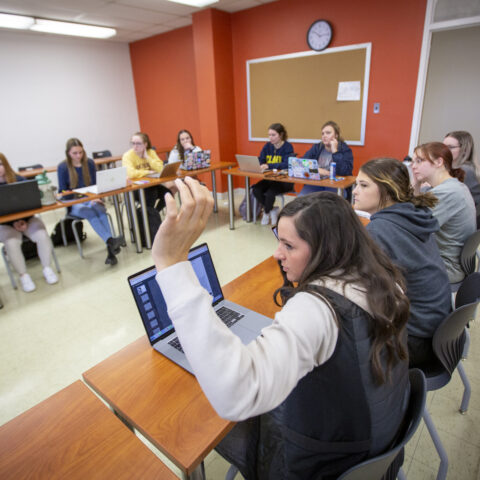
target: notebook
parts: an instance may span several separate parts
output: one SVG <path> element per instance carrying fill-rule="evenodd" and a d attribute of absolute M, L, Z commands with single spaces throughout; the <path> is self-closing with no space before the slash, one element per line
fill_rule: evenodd
<path fill-rule="evenodd" d="M 126 167 L 119 167 L 96 171 L 96 185 L 92 185 L 85 187 L 74 189 L 75 192 L 84 193 L 90 193 L 97 194 L 119 189 L 126 187 L 127 183 L 127 171 Z"/>
<path fill-rule="evenodd" d="M 176 176 L 176 173 L 182 163 L 181 161 L 177 161 L 179 162 L 174 162 L 165 164 L 164 167 L 161 172 L 157 172 L 153 173 L 146 175 L 151 178 L 164 178 L 174 176 Z"/>
<path fill-rule="evenodd" d="M 29 180 L 5 184 L 0 186 L 0 215 L 6 215 L 42 207 L 41 200 L 41 194 L 36 180 Z"/>
<path fill-rule="evenodd" d="M 328 176 L 321 176 L 319 172 L 318 161 L 315 159 L 308 159 L 292 157 L 289 157 L 288 162 L 288 176 L 296 178 L 301 178 L 315 180 L 319 180 L 322 178 L 328 178 Z"/>
<path fill-rule="evenodd" d="M 259 173 L 263 173 L 263 170 L 261 168 L 259 159 L 255 156 L 252 156 L 236 154 L 236 157 L 240 170 L 245 171 Z"/>
<path fill-rule="evenodd" d="M 160 288 L 155 278 L 157 268 L 153 266 L 128 277 L 128 281 L 148 337 L 153 348 L 189 372 L 193 373 L 190 365 L 183 351 L 167 312 L 167 308 Z M 222 292 L 212 259 L 207 244 L 204 243 L 191 249 L 188 257 L 201 284 L 212 296 L 212 305 L 215 311 L 229 328 L 246 344 L 258 337 L 262 329 L 273 322 L 269 318 L 225 299 Z"/>

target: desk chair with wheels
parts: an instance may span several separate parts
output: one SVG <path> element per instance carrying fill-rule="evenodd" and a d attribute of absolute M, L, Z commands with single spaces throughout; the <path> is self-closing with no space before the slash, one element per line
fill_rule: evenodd
<path fill-rule="evenodd" d="M 462 356 L 466 339 L 466 326 L 474 317 L 477 306 L 480 302 L 475 302 L 463 306 L 452 312 L 436 330 L 432 341 L 433 349 L 437 358 L 426 364 L 419 366 L 425 375 L 427 384 L 427 391 L 437 390 L 448 384 L 455 369 L 459 372 L 464 388 L 464 392 L 459 412 L 463 414 L 467 411 L 471 392 L 470 384 L 460 361 Z M 448 457 L 427 409 L 425 408 L 423 417 L 435 447 L 440 457 L 440 464 L 436 480 L 444 480 L 447 474 L 448 464 Z"/>
<path fill-rule="evenodd" d="M 5 246 L 2 244 L 1 252 L 5 265 L 11 284 L 14 289 L 19 289 L 15 279 L 8 257 Z M 52 257 L 54 261 L 57 272 L 60 273 L 61 271 L 58 260 L 55 253 L 54 249 L 52 244 Z M 23 242 L 29 240 L 24 235 Z"/>
<path fill-rule="evenodd" d="M 82 240 L 79 235 L 77 230 L 76 225 L 80 223 L 85 219 L 71 214 L 67 212 L 67 214 L 60 221 L 63 244 L 65 246 L 69 245 L 68 244 L 66 236 L 66 230 L 65 221 L 72 220 L 71 227 L 79 253 L 80 257 L 83 259 L 85 258 L 83 252 L 82 244 Z M 111 216 L 107 211 L 106 213 L 107 217 L 109 221 L 110 227 L 112 231 L 112 236 L 116 236 L 116 233 Z"/>
<path fill-rule="evenodd" d="M 405 477 L 401 469 L 404 459 L 404 447 L 414 434 L 420 422 L 425 407 L 426 395 L 426 381 L 422 372 L 418 369 L 412 369 L 409 371 L 410 385 L 410 397 L 403 424 L 392 447 L 387 451 L 382 454 L 372 458 L 352 467 L 341 475 L 337 480 L 393 480 L 397 478 L 397 472 L 399 479 L 404 480 Z M 231 465 L 226 475 L 225 480 L 233 480 L 239 470 L 235 466 Z"/>

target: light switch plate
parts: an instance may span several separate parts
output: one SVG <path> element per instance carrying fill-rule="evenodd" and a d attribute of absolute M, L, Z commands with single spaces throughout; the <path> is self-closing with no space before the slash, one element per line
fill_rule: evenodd
<path fill-rule="evenodd" d="M 374 114 L 378 114 L 380 111 L 380 103 L 378 102 L 373 104 L 373 112 Z"/>

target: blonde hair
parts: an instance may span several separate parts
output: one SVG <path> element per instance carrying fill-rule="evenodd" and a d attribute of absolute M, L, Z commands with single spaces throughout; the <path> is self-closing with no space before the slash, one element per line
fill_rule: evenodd
<path fill-rule="evenodd" d="M 13 183 L 17 181 L 17 176 L 14 170 L 13 170 L 6 157 L 3 153 L 0 153 L 0 160 L 4 166 L 6 183 Z"/>

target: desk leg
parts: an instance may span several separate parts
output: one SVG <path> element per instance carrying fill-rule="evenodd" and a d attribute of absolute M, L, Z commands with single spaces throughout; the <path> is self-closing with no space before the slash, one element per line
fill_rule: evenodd
<path fill-rule="evenodd" d="M 337 188 L 337 195 L 344 197 L 343 196 L 343 188 Z"/>
<path fill-rule="evenodd" d="M 212 193 L 214 201 L 214 207 L 213 209 L 214 213 L 217 213 L 218 211 L 217 194 L 216 183 L 216 178 L 215 171 L 211 171 L 212 185 Z"/>
<path fill-rule="evenodd" d="M 233 184 L 232 175 L 227 175 L 228 181 L 228 193 L 229 211 L 230 229 L 232 230 L 235 228 L 234 223 L 234 201 L 233 188 Z"/>
<path fill-rule="evenodd" d="M 118 196 L 114 194 L 113 198 L 116 217 L 118 230 L 119 231 L 119 235 L 123 236 L 124 240 L 122 246 L 126 246 L 125 236 L 124 231 L 123 221 L 120 210 L 118 200 Z"/>
<path fill-rule="evenodd" d="M 247 211 L 246 215 L 246 219 L 247 223 L 252 221 L 251 214 L 252 209 L 250 195 L 250 179 L 247 175 L 247 177 L 245 177 L 245 189 L 246 207 Z"/>
<path fill-rule="evenodd" d="M 135 237 L 136 249 L 137 253 L 141 253 L 143 251 L 142 246 L 139 230 L 138 220 L 135 209 L 135 202 L 134 198 L 133 191 L 128 192 L 128 193 L 130 205 L 132 206 L 132 221 L 134 232 Z"/>
<path fill-rule="evenodd" d="M 139 192 L 142 212 L 142 216 L 144 227 L 146 246 L 147 249 L 151 249 L 151 236 L 149 224 L 148 220 L 146 204 L 145 193 L 144 189 L 140 189 Z"/>
<path fill-rule="evenodd" d="M 135 243 L 134 230 L 132 212 L 133 212 L 133 208 L 129 199 L 129 197 L 128 193 L 124 193 L 124 202 L 126 210 L 127 216 L 127 221 L 130 234 L 130 237 L 131 243 Z"/>

